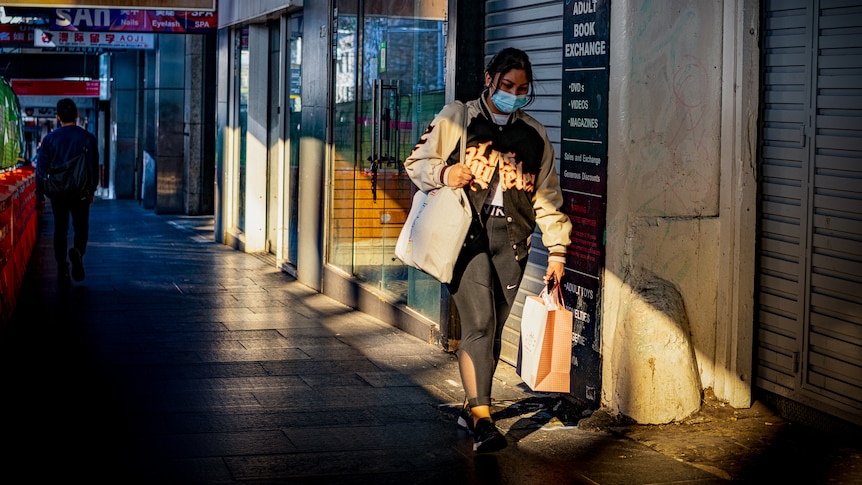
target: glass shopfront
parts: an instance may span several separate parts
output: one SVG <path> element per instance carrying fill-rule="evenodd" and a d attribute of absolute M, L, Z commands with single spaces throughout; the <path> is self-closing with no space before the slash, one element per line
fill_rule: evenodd
<path fill-rule="evenodd" d="M 411 2 L 386 2 L 378 0 L 338 0 L 337 7 L 333 83 L 332 144 L 329 203 L 328 262 L 419 312 L 434 321 L 440 321 L 441 301 L 441 284 L 424 274 L 404 265 L 394 255 L 394 246 L 409 209 L 414 187 L 404 170 L 403 162 L 429 123 L 444 104 L 446 43 L 445 3 L 419 0 Z"/>

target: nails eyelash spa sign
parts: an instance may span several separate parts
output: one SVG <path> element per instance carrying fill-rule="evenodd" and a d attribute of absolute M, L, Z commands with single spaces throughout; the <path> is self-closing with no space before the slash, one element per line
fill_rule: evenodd
<path fill-rule="evenodd" d="M 600 299 L 605 256 L 605 225 L 606 221 L 608 120 L 610 0 L 566 0 L 564 6 L 563 30 L 562 125 L 560 177 L 564 196 L 563 209 L 573 222 L 572 242 L 567 253 L 566 276 L 563 287 L 564 300 L 573 312 L 571 395 L 596 409 L 600 402 Z"/>

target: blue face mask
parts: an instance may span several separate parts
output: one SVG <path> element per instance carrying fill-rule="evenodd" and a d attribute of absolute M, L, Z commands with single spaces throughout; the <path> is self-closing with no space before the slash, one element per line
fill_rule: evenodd
<path fill-rule="evenodd" d="M 517 96 L 497 88 L 493 94 L 492 93 L 491 99 L 495 106 L 501 111 L 507 113 L 511 113 L 524 106 L 528 100 L 526 94 Z"/>

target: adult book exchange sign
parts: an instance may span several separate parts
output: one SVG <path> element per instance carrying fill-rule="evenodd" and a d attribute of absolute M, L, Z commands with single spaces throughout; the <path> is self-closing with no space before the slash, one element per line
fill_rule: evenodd
<path fill-rule="evenodd" d="M 566 1 L 564 5 L 562 95 L 561 184 L 564 196 L 564 209 L 573 222 L 572 243 L 568 250 L 563 300 L 573 309 L 571 395 L 596 408 L 599 404 L 600 378 L 600 299 L 605 256 L 606 196 L 608 122 L 610 0 Z"/>

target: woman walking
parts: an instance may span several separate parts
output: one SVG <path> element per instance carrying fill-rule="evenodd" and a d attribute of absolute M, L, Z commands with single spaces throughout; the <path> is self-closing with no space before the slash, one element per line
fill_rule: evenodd
<path fill-rule="evenodd" d="M 534 97 L 532 66 L 526 52 L 513 48 L 504 48 L 489 62 L 484 74 L 485 88 L 479 98 L 466 102 L 467 132 L 462 135 L 462 118 L 465 114 L 464 103 L 456 102 L 445 106 L 434 119 L 405 163 L 407 173 L 420 190 L 430 190 L 445 185 L 464 188 L 477 214 L 456 264 L 452 281 L 447 286 L 460 318 L 461 342 L 457 353 L 462 383 L 466 395 L 464 408 L 457 422 L 474 437 L 474 452 L 491 452 L 507 447 L 506 438 L 498 430 L 490 414 L 492 381 L 501 352 L 501 332 L 510 312 L 526 268 L 532 235 L 537 225 L 541 231 L 543 243 L 550 253 L 544 280 L 560 282 L 564 275 L 566 247 L 570 244 L 571 221 L 560 209 L 563 198 L 554 164 L 555 155 L 544 126 L 522 110 Z M 459 163 L 459 141 L 465 134 L 467 147 L 464 163 Z"/>

